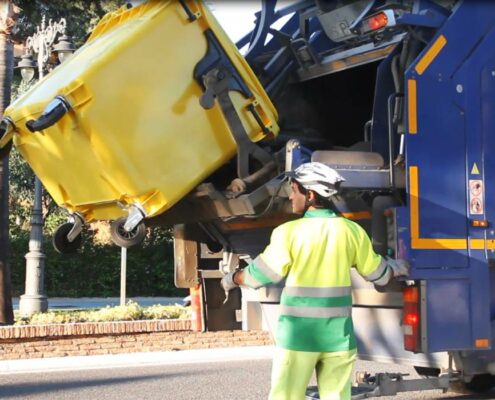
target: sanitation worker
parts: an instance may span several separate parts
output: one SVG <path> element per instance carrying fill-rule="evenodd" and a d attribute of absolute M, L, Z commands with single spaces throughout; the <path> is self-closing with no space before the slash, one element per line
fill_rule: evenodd
<path fill-rule="evenodd" d="M 226 275 L 221 283 L 226 292 L 240 285 L 254 289 L 286 280 L 281 298 L 280 315 L 275 339 L 277 347 L 273 363 L 270 399 L 303 400 L 312 374 L 315 368 L 320 399 L 333 400 L 346 400 L 351 398 L 351 374 L 356 355 L 356 346 L 351 314 L 351 267 L 355 267 L 366 280 L 378 285 L 385 285 L 394 277 L 407 275 L 407 263 L 402 260 L 386 259 L 375 253 L 366 232 L 358 224 L 337 215 L 332 209 L 331 197 L 338 193 L 340 185 L 344 180 L 336 171 L 321 163 L 311 162 L 302 165 L 288 174 L 292 191 L 290 198 L 294 214 L 303 214 L 302 218 L 285 223 L 273 230 L 269 246 L 246 268 Z"/>

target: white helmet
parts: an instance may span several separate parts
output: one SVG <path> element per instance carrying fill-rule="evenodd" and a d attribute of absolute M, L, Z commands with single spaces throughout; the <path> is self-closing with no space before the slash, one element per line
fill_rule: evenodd
<path fill-rule="evenodd" d="M 287 172 L 289 179 L 297 181 L 301 186 L 307 190 L 311 190 L 317 193 L 324 198 L 329 198 L 337 193 L 338 193 L 339 184 L 345 180 L 338 172 L 322 163 L 318 162 L 309 162 L 301 165 L 293 171 Z"/>

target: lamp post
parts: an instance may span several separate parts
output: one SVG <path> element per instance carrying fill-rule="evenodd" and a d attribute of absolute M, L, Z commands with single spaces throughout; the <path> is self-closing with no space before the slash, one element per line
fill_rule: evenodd
<path fill-rule="evenodd" d="M 19 308 L 21 316 L 29 316 L 36 312 L 43 312 L 48 310 L 48 301 L 44 291 L 44 279 L 45 255 L 43 251 L 43 230 L 42 201 L 43 191 L 41 181 L 35 175 L 35 182 L 34 201 L 31 218 L 31 224 L 29 246 L 29 252 L 25 255 L 26 261 L 26 274 L 25 293 L 20 297 Z M 70 39 L 65 33 L 66 27 L 65 18 L 56 23 L 50 20 L 47 25 L 43 15 L 41 26 L 37 26 L 37 32 L 26 39 L 25 53 L 18 64 L 23 80 L 27 83 L 33 79 L 37 68 L 39 80 L 43 78 L 45 72 L 50 66 L 49 62 L 51 53 L 56 52 L 61 63 L 65 60 L 74 52 L 75 48 Z M 37 57 L 36 64 L 31 58 L 34 53 Z M 59 43 L 53 45 L 58 37 Z"/>

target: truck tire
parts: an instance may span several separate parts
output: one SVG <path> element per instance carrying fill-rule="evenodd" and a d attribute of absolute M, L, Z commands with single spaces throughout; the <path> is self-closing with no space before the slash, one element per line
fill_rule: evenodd
<path fill-rule="evenodd" d="M 495 375 L 487 374 L 478 374 L 480 375 L 475 375 L 471 381 L 465 383 L 465 388 L 471 392 L 477 393 L 481 393 L 486 392 L 495 387 Z"/>
<path fill-rule="evenodd" d="M 71 243 L 67 237 L 68 233 L 70 232 L 74 225 L 73 223 L 64 223 L 57 228 L 52 238 L 52 243 L 54 248 L 58 253 L 63 254 L 72 254 L 77 252 L 81 245 L 82 237 L 80 233 Z"/>
<path fill-rule="evenodd" d="M 117 246 L 127 248 L 140 244 L 144 239 L 146 235 L 146 227 L 143 222 L 139 223 L 131 232 L 127 232 L 124 227 L 126 220 L 125 216 L 116 220 L 112 221 L 110 231 L 112 240 Z"/>

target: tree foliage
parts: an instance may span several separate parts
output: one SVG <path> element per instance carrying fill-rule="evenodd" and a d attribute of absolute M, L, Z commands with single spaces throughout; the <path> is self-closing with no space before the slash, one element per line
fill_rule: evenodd
<path fill-rule="evenodd" d="M 41 22 L 43 14 L 47 20 L 57 21 L 61 18 L 66 18 L 68 29 L 68 34 L 72 35 L 78 47 L 83 44 L 86 37 L 91 31 L 104 14 L 116 9 L 126 3 L 124 0 L 19 0 L 14 1 L 22 10 L 20 20 L 14 35 L 15 39 L 21 42 L 36 31 L 36 26 Z"/>
<path fill-rule="evenodd" d="M 48 297 L 111 297 L 119 295 L 120 285 L 120 249 L 116 245 L 95 243 L 92 231 L 83 231 L 83 244 L 79 253 L 71 256 L 61 255 L 55 252 L 50 242 L 52 237 L 45 234 L 45 292 Z M 173 251 L 170 238 L 170 233 L 166 229 L 155 228 L 147 237 L 142 245 L 128 249 L 127 258 L 127 293 L 128 297 L 139 296 L 185 296 L 187 291 L 175 288 L 173 272 Z M 12 253 L 11 263 L 13 295 L 18 296 L 24 293 L 25 271 L 25 262 L 24 255 L 27 251 L 30 232 L 14 225 L 11 230 L 12 236 Z"/>
<path fill-rule="evenodd" d="M 8 204 L 9 182 L 9 166 L 7 157 L 0 158 L 0 323 L 5 324 L 9 324 L 13 322 L 13 310 L 11 298 L 11 287 L 10 266 L 8 260 L 9 239 L 8 234 L 9 209 Z M 11 41 L 11 31 L 17 17 L 16 10 L 11 0 L 0 0 L 0 115 L 3 115 L 5 109 L 10 102 L 14 59 L 12 42 Z"/>

